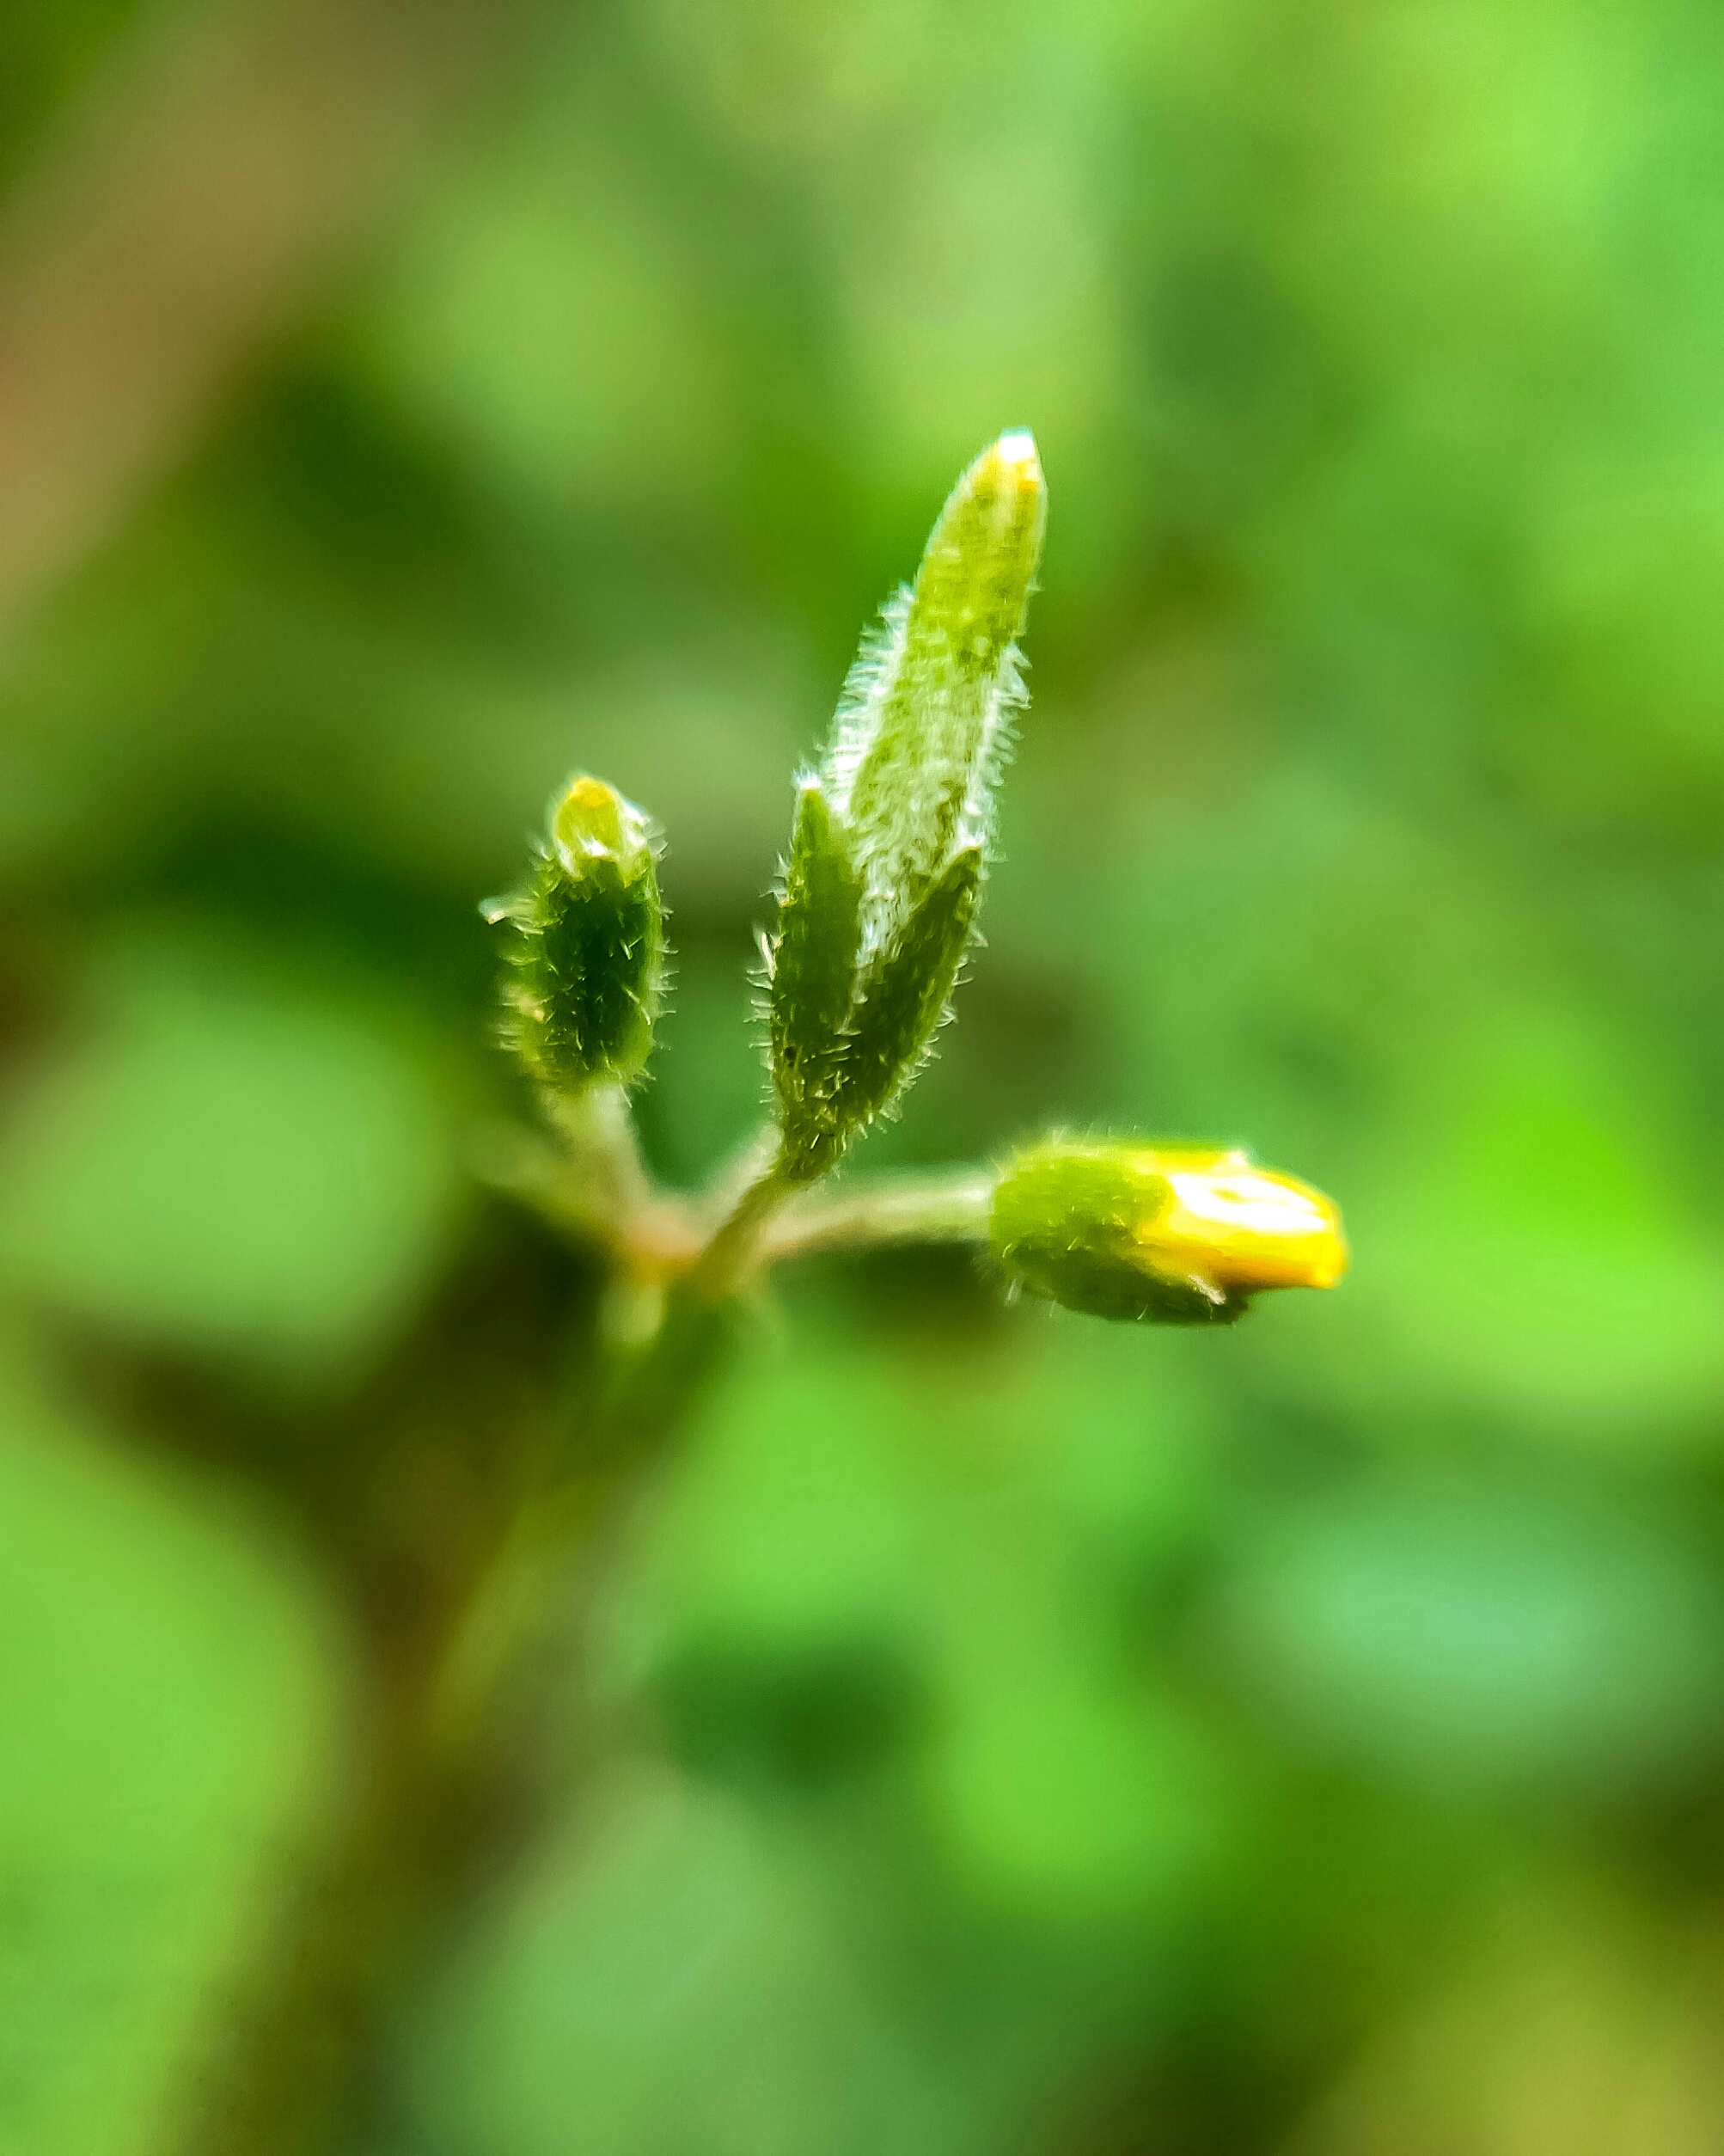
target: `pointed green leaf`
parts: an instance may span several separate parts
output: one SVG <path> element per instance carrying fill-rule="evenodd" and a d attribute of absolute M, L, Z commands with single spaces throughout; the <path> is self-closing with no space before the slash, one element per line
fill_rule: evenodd
<path fill-rule="evenodd" d="M 818 781 L 810 781 L 800 788 L 776 939 L 772 952 L 767 1026 L 771 1068 L 792 1148 L 827 1125 L 856 985 L 862 888 L 841 830 L 834 824 Z"/>
<path fill-rule="evenodd" d="M 890 1106 L 926 1058 L 969 941 L 980 894 L 983 865 L 979 848 L 960 853 L 912 916 L 895 943 L 871 963 L 861 984 L 838 1089 L 838 1104 L 845 1128 L 857 1130 Z"/>

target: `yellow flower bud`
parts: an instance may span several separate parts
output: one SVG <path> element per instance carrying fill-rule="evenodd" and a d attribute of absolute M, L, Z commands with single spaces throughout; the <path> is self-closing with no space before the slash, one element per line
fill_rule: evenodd
<path fill-rule="evenodd" d="M 1226 1322 L 1240 1315 L 1254 1293 L 1279 1287 L 1331 1287 L 1345 1271 L 1348 1255 L 1336 1209 L 1325 1197 L 1293 1178 L 1254 1167 L 1242 1152 L 1050 1142 L 1029 1148 L 1007 1167 L 995 1189 L 991 1235 L 996 1257 L 1010 1279 L 1034 1292 L 1096 1315 L 1163 1322 Z"/>

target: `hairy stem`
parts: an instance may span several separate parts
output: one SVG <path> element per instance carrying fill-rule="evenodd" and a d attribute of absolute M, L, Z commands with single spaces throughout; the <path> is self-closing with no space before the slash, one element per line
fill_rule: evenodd
<path fill-rule="evenodd" d="M 715 1302 L 735 1292 L 755 1268 L 830 1251 L 909 1244 L 986 1241 L 997 1173 L 975 1166 L 855 1180 L 832 1193 L 798 1185 L 790 1176 L 776 1131 L 767 1130 L 746 1149 L 737 1168 L 704 1203 L 657 1190 L 633 1149 L 621 1161 L 602 1150 L 610 1111 L 597 1120 L 572 1126 L 564 1111 L 563 1130 L 575 1146 L 593 1148 L 587 1167 L 574 1172 L 568 1155 L 523 1130 L 490 1132 L 475 1165 L 486 1181 L 530 1206 L 566 1234 L 607 1242 L 622 1265 L 626 1282 L 682 1283 L 697 1299 Z M 582 1191 L 596 1167 L 610 1195 L 602 1213 Z"/>
<path fill-rule="evenodd" d="M 986 1241 L 996 1178 L 990 1170 L 967 1168 L 926 1175 L 908 1173 L 863 1182 L 832 1195 L 813 1192 L 792 1199 L 764 1227 L 759 1253 L 766 1264 L 822 1253 L 917 1243 L 960 1243 Z"/>
<path fill-rule="evenodd" d="M 795 1188 L 777 1132 L 771 1131 L 746 1155 L 739 1186 L 721 1196 L 719 1218 L 703 1249 L 682 1277 L 682 1290 L 693 1304 L 717 1305 L 735 1294 L 754 1271 L 768 1219 Z"/>
<path fill-rule="evenodd" d="M 601 1082 L 569 1095 L 547 1087 L 541 1095 L 547 1118 L 560 1137 L 559 1179 L 571 1208 L 578 1205 L 590 1221 L 611 1226 L 626 1222 L 652 1202 L 652 1184 L 639 1150 L 638 1136 L 622 1085 Z"/>

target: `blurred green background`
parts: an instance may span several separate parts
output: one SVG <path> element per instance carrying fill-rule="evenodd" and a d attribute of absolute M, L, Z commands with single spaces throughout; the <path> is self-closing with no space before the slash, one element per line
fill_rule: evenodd
<path fill-rule="evenodd" d="M 746 977 L 791 800 L 865 616 L 908 570 L 953 475 L 1002 426 L 1035 426 L 1053 503 L 1024 726 L 979 963 L 941 1057 L 871 1164 L 983 1155 L 1055 1123 L 1237 1141 L 1338 1196 L 1356 1253 L 1342 1293 L 1271 1299 L 1233 1334 L 1189 1338 L 1000 1307 L 964 1258 L 823 1261 L 792 1282 L 639 1523 L 601 1614 L 601 1752 L 559 1831 L 403 2006 L 368 2156 L 1684 2156 L 1724 2141 L 1724 16 L 1696 0 L 554 0 L 536 9 L 7 0 L 0 59 L 0 2093 L 3 2156 L 171 2149 L 200 2058 L 342 1773 L 356 1651 L 312 1534 L 459 1537 L 474 1492 L 449 1463 L 541 1372 L 566 1262 L 468 1174 L 474 1131 L 520 1103 L 489 1041 L 494 954 L 474 902 L 511 880 L 547 793 L 576 764 L 607 775 L 664 822 L 679 983 L 642 1121 L 668 1176 L 699 1176 L 759 1112 Z"/>

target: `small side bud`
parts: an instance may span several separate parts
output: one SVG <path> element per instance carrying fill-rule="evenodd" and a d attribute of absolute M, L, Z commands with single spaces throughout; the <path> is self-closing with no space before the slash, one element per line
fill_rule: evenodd
<path fill-rule="evenodd" d="M 993 1254 L 1010 1282 L 1079 1311 L 1111 1319 L 1165 1323 L 1227 1323 L 1242 1314 L 1253 1294 L 1275 1288 L 1333 1286 L 1347 1271 L 1348 1253 L 1336 1210 L 1329 1198 L 1293 1178 L 1254 1167 L 1242 1152 L 1076 1144 L 1053 1141 L 1028 1148 L 1009 1165 L 995 1189 L 990 1228 Z"/>
<path fill-rule="evenodd" d="M 484 908 L 488 919 L 508 922 L 514 929 L 504 992 L 505 1037 L 532 1076 L 556 1091 L 576 1092 L 601 1081 L 625 1083 L 638 1075 L 646 1060 L 663 990 L 665 948 L 653 829 L 646 816 L 608 784 L 582 774 L 553 801 L 529 879 L 519 893 Z"/>

